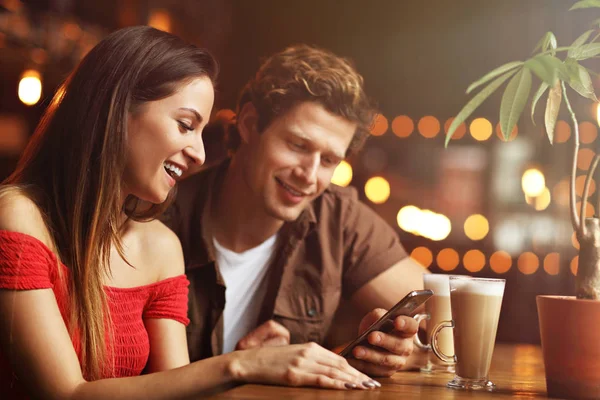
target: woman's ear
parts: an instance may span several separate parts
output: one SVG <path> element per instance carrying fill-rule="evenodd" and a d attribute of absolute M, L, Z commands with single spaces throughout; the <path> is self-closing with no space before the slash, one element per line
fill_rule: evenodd
<path fill-rule="evenodd" d="M 257 121 L 258 119 L 257 112 L 254 106 L 251 102 L 247 102 L 242 108 L 242 109 L 237 117 L 237 123 L 238 129 L 240 136 L 242 142 L 248 143 L 253 135 L 257 133 Z"/>

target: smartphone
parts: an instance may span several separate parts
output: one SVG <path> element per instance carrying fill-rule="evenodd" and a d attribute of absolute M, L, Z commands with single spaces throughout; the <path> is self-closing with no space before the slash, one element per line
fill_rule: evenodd
<path fill-rule="evenodd" d="M 402 315 L 409 316 L 413 316 L 417 308 L 426 302 L 433 294 L 433 290 L 417 290 L 409 293 L 395 305 L 383 316 L 373 324 L 354 340 L 338 354 L 346 358 L 353 358 L 352 351 L 356 346 L 361 345 L 367 347 L 374 347 L 367 342 L 367 336 L 374 331 L 379 331 L 385 333 L 390 333 L 394 328 L 393 322 L 395 318 Z"/>

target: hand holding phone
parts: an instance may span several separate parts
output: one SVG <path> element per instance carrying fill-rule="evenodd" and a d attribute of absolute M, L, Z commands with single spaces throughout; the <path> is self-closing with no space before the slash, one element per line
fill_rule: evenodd
<path fill-rule="evenodd" d="M 394 320 L 399 316 L 413 316 L 417 308 L 426 302 L 434 293 L 430 290 L 418 290 L 409 293 L 395 305 L 383 316 L 375 322 L 340 352 L 340 355 L 347 358 L 353 358 L 352 351 L 358 345 L 372 347 L 367 340 L 368 335 L 374 331 L 379 331 L 385 333 L 391 333 L 394 329 Z"/>

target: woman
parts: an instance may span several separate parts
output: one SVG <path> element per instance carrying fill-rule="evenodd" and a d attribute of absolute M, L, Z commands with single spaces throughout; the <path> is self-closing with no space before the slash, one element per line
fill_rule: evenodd
<path fill-rule="evenodd" d="M 235 352 L 190 364 L 186 349 L 187 287 L 180 245 L 173 233 L 153 218 L 168 204 L 177 180 L 188 167 L 205 161 L 201 134 L 213 107 L 216 65 L 209 53 L 186 44 L 174 36 L 145 26 L 119 30 L 102 41 L 88 54 L 55 95 L 17 167 L 0 191 L 0 386 L 12 398 L 22 398 L 26 392 L 35 398 L 78 399 L 134 399 L 193 398 L 204 391 L 233 381 L 259 382 L 339 388 L 372 387 L 374 383 L 338 356 L 313 344 Z"/>

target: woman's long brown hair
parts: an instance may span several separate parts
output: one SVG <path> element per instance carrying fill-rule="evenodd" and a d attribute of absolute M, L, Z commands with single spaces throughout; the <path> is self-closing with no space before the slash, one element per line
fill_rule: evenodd
<path fill-rule="evenodd" d="M 85 379 L 92 380 L 113 375 L 113 364 L 108 356 L 111 342 L 110 318 L 103 286 L 104 279 L 110 275 L 109 257 L 112 244 L 123 255 L 120 231 L 123 211 L 131 218 L 140 220 L 153 218 L 167 206 L 172 196 L 164 203 L 139 211 L 134 206 L 124 209 L 121 194 L 126 152 L 128 113 L 144 102 L 158 100 L 174 93 L 180 85 L 194 78 L 205 76 L 215 82 L 218 66 L 209 53 L 185 42 L 173 35 L 149 27 L 141 26 L 119 30 L 108 36 L 90 51 L 58 90 L 31 139 L 14 172 L 4 183 L 24 187 L 43 212 L 60 260 L 70 269 L 64 280 L 70 295 L 68 328 L 73 338 L 80 343 L 80 359 Z M 136 199 L 128 199 L 127 204 L 137 203 Z"/>

